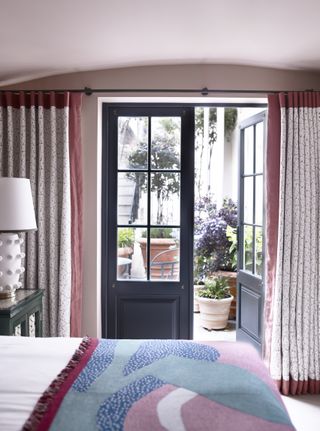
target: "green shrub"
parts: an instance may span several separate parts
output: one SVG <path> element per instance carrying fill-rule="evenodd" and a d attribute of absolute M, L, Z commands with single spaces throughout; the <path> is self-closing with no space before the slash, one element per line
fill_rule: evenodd
<path fill-rule="evenodd" d="M 134 229 L 132 228 L 119 228 L 118 231 L 118 248 L 130 247 L 132 248 L 134 244 L 135 236 Z"/>
<path fill-rule="evenodd" d="M 227 279 L 224 277 L 218 277 L 216 278 L 210 279 L 206 279 L 205 282 L 205 287 L 200 289 L 198 292 L 198 296 L 200 297 L 212 299 L 222 299 L 230 297 L 231 295 Z"/>
<path fill-rule="evenodd" d="M 154 228 L 150 229 L 150 238 L 171 238 L 172 236 L 173 229 L 171 228 L 162 228 L 158 227 L 160 228 Z M 147 237 L 147 232 L 146 230 L 142 233 L 142 237 L 145 238 Z"/>

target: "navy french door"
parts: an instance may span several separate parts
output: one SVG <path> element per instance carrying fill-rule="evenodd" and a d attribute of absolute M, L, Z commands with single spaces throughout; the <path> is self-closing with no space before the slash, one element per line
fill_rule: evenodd
<path fill-rule="evenodd" d="M 266 134 L 266 110 L 244 121 L 240 126 L 240 165 L 239 169 L 240 175 L 239 181 L 238 246 L 237 305 L 237 340 L 249 342 L 261 351 L 263 332 L 264 287 L 263 283 L 264 277 L 264 161 Z"/>
<path fill-rule="evenodd" d="M 165 339 L 192 338 L 193 251 L 194 147 L 194 111 L 193 107 L 138 105 L 111 105 L 105 104 L 103 108 L 103 134 L 102 249 L 102 286 L 103 336 L 110 338 L 160 338 Z"/>

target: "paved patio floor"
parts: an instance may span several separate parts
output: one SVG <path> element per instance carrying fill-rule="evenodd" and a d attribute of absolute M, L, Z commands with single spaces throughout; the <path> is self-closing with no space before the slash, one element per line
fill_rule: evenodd
<path fill-rule="evenodd" d="M 223 330 L 208 330 L 202 327 L 200 323 L 200 313 L 194 313 L 194 340 L 218 341 L 236 341 L 236 322 L 233 320 L 228 322 L 227 328 Z"/>

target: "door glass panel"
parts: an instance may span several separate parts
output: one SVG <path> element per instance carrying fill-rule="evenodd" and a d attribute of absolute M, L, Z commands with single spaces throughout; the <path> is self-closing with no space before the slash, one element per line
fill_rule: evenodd
<path fill-rule="evenodd" d="M 162 225 L 174 224 L 175 225 L 180 224 L 180 173 L 170 173 L 159 172 L 151 174 L 151 224 Z"/>
<path fill-rule="evenodd" d="M 253 273 L 253 227 L 251 226 L 244 225 L 244 269 Z"/>
<path fill-rule="evenodd" d="M 256 173 L 263 173 L 264 148 L 263 144 L 264 142 L 264 126 L 263 122 L 261 122 L 256 125 L 256 165 L 255 169 Z"/>
<path fill-rule="evenodd" d="M 151 246 L 150 251 L 150 278 L 153 280 L 159 280 L 163 281 L 168 280 L 172 280 L 179 281 L 180 232 L 180 229 L 174 228 L 150 228 L 150 242 Z"/>
<path fill-rule="evenodd" d="M 245 177 L 244 180 L 244 222 L 249 224 L 253 223 L 253 177 Z"/>
<path fill-rule="evenodd" d="M 148 179 L 148 174 L 143 172 L 131 171 L 133 172 L 118 173 L 118 224 L 147 224 L 147 201 Z"/>
<path fill-rule="evenodd" d="M 255 180 L 256 182 L 256 187 L 255 192 L 256 196 L 255 205 L 255 224 L 262 225 L 263 223 L 263 177 L 262 175 L 258 175 Z"/>
<path fill-rule="evenodd" d="M 147 255 L 146 251 L 147 241 L 146 229 L 142 228 L 136 228 L 130 227 L 126 228 L 118 228 L 117 237 L 117 242 L 118 246 L 117 253 L 117 276 L 118 280 L 125 279 L 146 279 Z"/>
<path fill-rule="evenodd" d="M 255 171 L 254 170 L 253 162 L 254 160 L 254 138 L 253 140 L 254 134 L 253 136 L 254 130 L 252 125 L 244 130 L 244 175 L 251 174 Z"/>
<path fill-rule="evenodd" d="M 262 233 L 262 228 L 260 227 L 256 227 L 255 230 L 255 271 L 256 275 L 261 276 L 262 276 L 263 266 L 262 268 L 263 263 L 262 248 L 262 242 L 263 238 Z"/>
<path fill-rule="evenodd" d="M 180 169 L 181 126 L 181 117 L 152 117 L 151 122 L 151 169 L 161 170 L 164 169 Z"/>
<path fill-rule="evenodd" d="M 148 161 L 148 117 L 118 117 L 118 169 L 147 169 Z"/>

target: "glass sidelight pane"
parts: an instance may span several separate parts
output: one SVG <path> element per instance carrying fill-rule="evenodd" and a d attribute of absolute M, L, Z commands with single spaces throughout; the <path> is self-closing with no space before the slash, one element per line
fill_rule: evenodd
<path fill-rule="evenodd" d="M 244 180 L 244 223 L 248 223 L 249 224 L 253 223 L 253 198 L 254 200 L 253 191 L 253 178 L 255 177 L 245 177 Z"/>
<path fill-rule="evenodd" d="M 254 129 L 252 125 L 244 130 L 244 173 L 245 175 L 254 173 L 254 168 L 253 164 L 254 158 Z"/>
<path fill-rule="evenodd" d="M 161 225 L 165 224 L 166 225 L 170 224 L 179 225 L 180 223 L 180 173 L 163 173 L 159 172 L 151 174 L 151 224 Z"/>
<path fill-rule="evenodd" d="M 244 228 L 244 248 L 243 252 L 244 260 L 244 269 L 253 273 L 253 228 L 254 227 L 245 225 Z"/>
<path fill-rule="evenodd" d="M 117 201 L 118 219 L 118 224 L 147 224 L 147 204 L 148 177 L 147 173 L 132 171 L 133 172 L 118 173 L 118 197 Z"/>
<path fill-rule="evenodd" d="M 256 163 L 255 172 L 258 173 L 263 173 L 264 150 L 264 124 L 265 123 L 261 122 L 256 125 Z"/>
<path fill-rule="evenodd" d="M 256 187 L 255 192 L 256 196 L 255 207 L 255 224 L 262 225 L 263 225 L 263 177 L 263 175 L 256 176 Z"/>
<path fill-rule="evenodd" d="M 261 276 L 262 276 L 263 270 L 263 266 L 262 268 L 263 262 L 263 257 L 262 253 L 263 249 L 263 243 L 262 228 L 260 227 L 256 227 L 255 230 L 255 271 L 256 275 Z"/>
<path fill-rule="evenodd" d="M 148 117 L 118 117 L 118 169 L 147 169 L 148 165 Z"/>
<path fill-rule="evenodd" d="M 146 275 L 147 259 L 146 248 L 147 244 L 146 231 L 144 228 L 137 228 L 130 227 L 126 228 L 118 228 L 117 235 L 117 279 L 121 280 L 125 279 L 130 280 L 135 280 L 139 279 L 143 280 L 147 279 Z"/>
<path fill-rule="evenodd" d="M 150 280 L 160 280 L 164 281 L 169 280 L 179 281 L 179 272 L 180 264 L 179 266 L 180 246 L 180 229 L 172 228 L 150 228 Z"/>
<path fill-rule="evenodd" d="M 155 169 L 159 170 L 164 169 L 180 169 L 181 135 L 181 117 L 152 117 L 151 122 L 151 169 Z"/>

